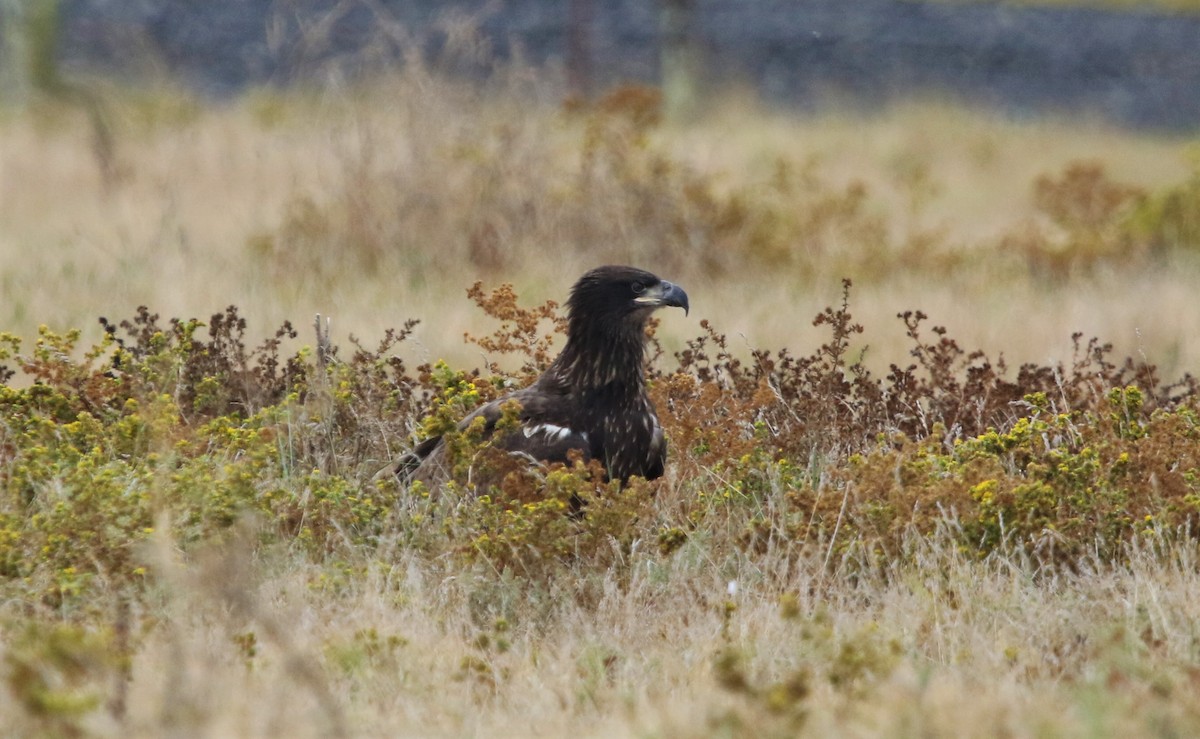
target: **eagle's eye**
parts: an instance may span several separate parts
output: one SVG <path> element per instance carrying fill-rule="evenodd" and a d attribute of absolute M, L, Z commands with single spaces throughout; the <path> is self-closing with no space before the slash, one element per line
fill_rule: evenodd
<path fill-rule="evenodd" d="M 631 288 L 635 295 L 641 295 L 645 291 L 646 287 L 642 282 L 633 282 Z"/>

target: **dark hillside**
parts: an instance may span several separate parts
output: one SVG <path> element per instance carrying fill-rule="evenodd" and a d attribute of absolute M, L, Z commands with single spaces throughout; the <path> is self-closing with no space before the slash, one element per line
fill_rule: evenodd
<path fill-rule="evenodd" d="M 989 3 L 927 3 L 896 0 L 698 0 L 695 32 L 712 79 L 750 81 L 769 99 L 809 107 L 830 96 L 869 105 L 913 94 L 951 95 L 999 108 L 1013 114 L 1060 111 L 1089 112 L 1127 126 L 1180 130 L 1197 126 L 1200 116 L 1200 18 L 1187 15 L 1129 13 L 1083 8 L 1031 8 Z M 543 0 L 462 1 L 415 0 L 339 3 L 327 0 L 278 3 L 265 0 L 146 0 L 137 4 L 95 0 L 68 1 L 65 55 L 75 63 L 128 69 L 141 47 L 164 69 L 207 93 L 225 94 L 252 84 L 286 84 L 300 77 L 351 74 L 398 57 L 403 46 L 418 39 L 429 56 L 436 56 L 447 38 L 447 29 L 472 19 L 488 44 L 483 56 L 507 57 L 517 47 L 533 63 L 560 63 L 568 47 L 568 3 Z M 622 80 L 657 81 L 659 37 L 657 4 L 627 0 L 594 0 L 589 38 L 597 86 Z"/>

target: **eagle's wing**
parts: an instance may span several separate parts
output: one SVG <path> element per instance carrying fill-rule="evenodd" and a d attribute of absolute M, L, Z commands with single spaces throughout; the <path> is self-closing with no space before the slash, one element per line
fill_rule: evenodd
<path fill-rule="evenodd" d="M 587 431 L 573 427 L 573 419 L 578 418 L 569 388 L 551 378 L 543 377 L 534 385 L 488 403 L 469 414 L 459 425 L 460 430 L 466 429 L 480 417 L 484 419 L 483 439 L 492 438 L 503 415 L 503 406 L 514 399 L 521 405 L 519 425 L 493 441 L 497 447 L 515 453 L 524 454 L 537 461 L 566 462 L 571 451 L 580 450 L 585 461 L 591 457 L 592 442 Z M 433 437 L 422 442 L 400 460 L 395 471 L 402 479 L 419 480 L 429 483 L 444 481 L 450 477 L 442 437 Z"/>
<path fill-rule="evenodd" d="M 511 396 L 521 403 L 520 426 L 496 441 L 497 445 L 511 452 L 522 453 L 538 461 L 553 462 L 567 462 L 570 451 L 580 450 L 585 461 L 590 458 L 592 442 L 587 431 L 577 427 L 579 416 L 573 398 L 567 389 L 544 379 L 540 382 Z"/>

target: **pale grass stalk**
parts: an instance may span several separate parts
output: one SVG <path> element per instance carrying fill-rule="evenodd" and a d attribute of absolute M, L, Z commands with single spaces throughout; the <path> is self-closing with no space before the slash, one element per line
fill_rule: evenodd
<path fill-rule="evenodd" d="M 1041 572 L 999 556 L 982 563 L 955 552 L 950 540 L 932 536 L 910 544 L 915 559 L 876 577 L 829 576 L 812 556 L 796 567 L 784 557 L 720 559 L 690 543 L 666 560 L 634 550 L 622 567 L 627 573 L 565 569 L 560 580 L 539 584 L 477 568 L 452 572 L 410 553 L 394 550 L 386 560 L 363 560 L 367 577 L 315 588 L 322 571 L 281 552 L 257 552 L 235 545 L 165 569 L 164 601 L 144 614 L 158 624 L 137 638 L 122 735 L 329 736 L 340 721 L 353 736 L 691 736 L 732 730 L 733 735 L 864 736 L 1118 736 L 1142 734 L 1160 725 L 1189 726 L 1200 714 L 1193 692 L 1197 577 L 1193 544 L 1172 545 L 1167 554 L 1138 549 L 1122 567 L 1094 561 L 1080 574 Z M 792 720 L 766 710 L 760 699 L 723 689 L 713 672 L 722 637 L 722 607 L 730 577 L 740 584 L 726 639 L 742 656 L 746 679 L 759 691 L 801 669 L 809 690 Z M 258 634 L 256 655 L 240 653 L 234 635 Z M 795 616 L 780 610 L 783 595 L 796 598 Z M 98 735 L 116 735 L 117 727 L 96 721 Z"/>

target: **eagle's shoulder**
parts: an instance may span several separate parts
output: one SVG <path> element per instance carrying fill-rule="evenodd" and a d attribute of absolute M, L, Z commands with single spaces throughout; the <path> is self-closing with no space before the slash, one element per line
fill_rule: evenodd
<path fill-rule="evenodd" d="M 520 404 L 519 425 L 496 440 L 497 445 L 509 451 L 527 454 L 534 459 L 549 461 L 566 461 L 571 450 L 580 450 L 586 459 L 590 457 L 592 439 L 588 429 L 582 426 L 578 398 L 568 383 L 555 373 L 547 372 L 531 386 L 489 404 L 489 431 L 493 430 L 506 402 L 515 401 Z"/>
<path fill-rule="evenodd" d="M 465 429 L 475 418 L 481 416 L 486 420 L 485 433 L 490 434 L 513 402 L 519 406 L 518 418 L 522 427 L 544 424 L 570 426 L 578 413 L 578 399 L 571 386 L 556 373 L 548 371 L 538 378 L 533 384 L 486 403 L 467 416 L 461 424 Z"/>

